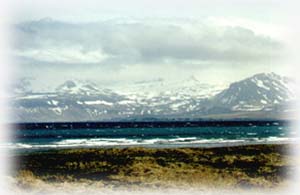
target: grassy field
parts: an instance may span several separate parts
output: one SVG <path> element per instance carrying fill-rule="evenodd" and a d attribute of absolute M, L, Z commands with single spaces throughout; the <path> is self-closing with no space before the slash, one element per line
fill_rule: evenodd
<path fill-rule="evenodd" d="M 97 183 L 101 186 L 126 186 L 135 187 L 140 186 L 149 188 L 153 187 L 155 188 L 160 187 L 164 188 L 177 186 L 188 187 L 229 188 L 274 188 L 286 185 L 295 168 L 294 164 L 295 160 L 289 153 L 289 145 L 253 145 L 251 146 L 245 146 L 202 149 L 204 148 L 151 149 L 153 148 L 130 148 L 90 149 L 74 149 L 54 150 L 15 155 L 16 165 L 14 175 L 18 186 L 26 188 L 30 188 L 32 184 L 36 180 L 50 183 L 71 182 Z"/>

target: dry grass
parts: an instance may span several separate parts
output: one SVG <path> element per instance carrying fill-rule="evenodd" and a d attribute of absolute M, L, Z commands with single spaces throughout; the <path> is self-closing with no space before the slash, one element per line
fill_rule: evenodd
<path fill-rule="evenodd" d="M 149 188 L 173 188 L 175 187 L 204 189 L 209 188 L 213 189 L 218 188 L 228 189 L 237 188 L 276 188 L 285 185 L 289 181 L 289 176 L 293 171 L 295 167 L 293 164 L 294 160 L 292 156 L 288 153 L 288 146 L 284 145 L 258 145 L 254 146 L 245 146 L 222 148 L 200 149 L 202 148 L 155 149 L 145 148 L 80 149 L 56 150 L 40 153 L 33 153 L 14 156 L 17 158 L 18 165 L 14 174 L 18 186 L 30 189 L 42 183 L 53 183 L 78 182 L 87 185 L 95 185 L 101 187 L 121 188 L 130 186 L 132 188 L 144 187 Z"/>

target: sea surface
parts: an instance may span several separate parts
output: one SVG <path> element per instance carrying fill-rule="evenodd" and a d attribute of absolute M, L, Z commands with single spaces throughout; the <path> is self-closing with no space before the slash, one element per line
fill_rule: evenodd
<path fill-rule="evenodd" d="M 106 147 L 130 147 L 134 146 L 160 148 L 185 147 L 220 147 L 263 143 L 266 144 L 288 143 L 297 140 L 296 134 L 289 125 L 284 125 L 276 123 L 267 124 L 256 126 L 255 124 L 226 126 L 197 126 L 193 127 L 189 126 L 171 127 L 130 127 L 94 128 L 77 128 L 73 129 L 67 128 L 50 129 L 44 128 L 41 129 L 37 128 L 28 129 L 18 128 L 14 129 L 13 139 L 9 142 L 2 144 L 2 147 L 17 150 L 38 150 L 67 148 Z"/>

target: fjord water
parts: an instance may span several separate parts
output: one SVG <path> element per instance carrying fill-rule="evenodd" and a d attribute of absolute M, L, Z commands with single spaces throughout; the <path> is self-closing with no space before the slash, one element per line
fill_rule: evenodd
<path fill-rule="evenodd" d="M 290 127 L 288 125 L 268 124 L 269 125 L 257 126 L 253 125 L 247 126 L 218 126 L 196 127 L 168 127 L 160 128 L 156 127 L 148 128 L 108 128 L 90 129 L 86 128 L 82 129 L 28 129 L 24 130 L 20 129 L 16 129 L 14 135 L 15 139 L 10 143 L 7 144 L 6 147 L 19 150 L 37 150 L 55 148 L 73 148 L 96 147 L 127 147 L 131 146 L 152 147 L 219 147 L 235 145 L 255 144 L 262 143 L 282 143 L 289 142 L 295 139 L 294 134 Z"/>

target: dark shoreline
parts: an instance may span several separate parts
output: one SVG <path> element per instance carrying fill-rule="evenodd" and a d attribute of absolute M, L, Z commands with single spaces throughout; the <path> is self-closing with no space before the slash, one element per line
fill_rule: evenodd
<path fill-rule="evenodd" d="M 232 187 L 250 187 L 267 188 L 279 186 L 289 180 L 292 175 L 295 168 L 292 156 L 290 152 L 291 145 L 287 144 L 263 144 L 259 145 L 251 145 L 213 148 L 144 148 L 140 147 L 120 148 L 94 148 L 50 150 L 42 152 L 36 152 L 24 154 L 15 154 L 11 157 L 16 161 L 15 174 L 17 180 L 23 180 L 28 176 L 48 182 L 75 182 L 83 179 L 92 182 L 100 182 L 110 185 L 118 186 L 126 185 L 151 186 L 159 184 L 163 187 L 170 185 L 181 185 L 201 186 L 206 185 Z"/>
<path fill-rule="evenodd" d="M 286 120 L 262 120 L 256 119 L 258 120 L 210 120 L 180 121 L 177 120 L 175 121 L 169 120 L 171 121 L 127 121 L 105 122 L 48 122 L 26 123 L 14 123 L 8 124 L 17 129 L 25 130 L 29 130 L 40 129 L 38 130 L 47 129 L 79 129 L 86 128 L 90 129 L 105 128 L 150 128 L 157 127 L 155 128 L 176 127 L 202 127 L 217 126 L 221 127 L 232 126 L 264 126 L 268 125 L 269 126 L 286 126 L 293 122 L 292 121 Z"/>

